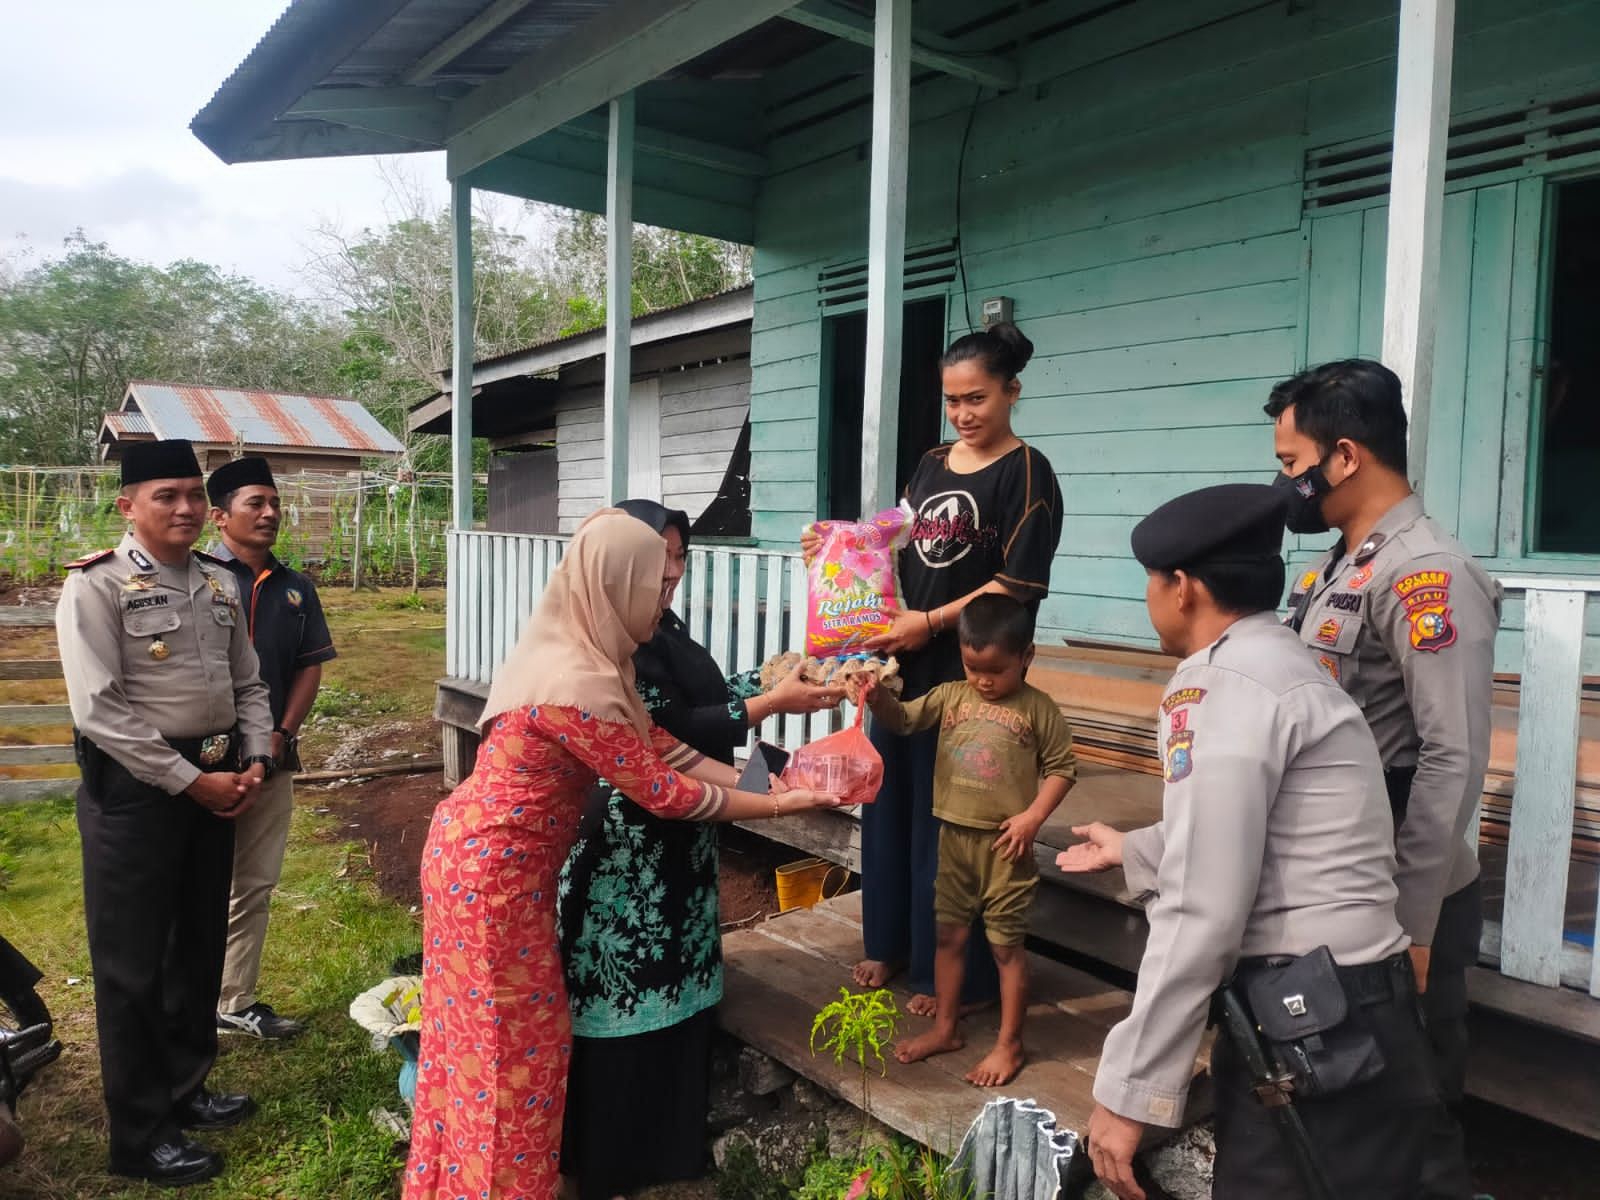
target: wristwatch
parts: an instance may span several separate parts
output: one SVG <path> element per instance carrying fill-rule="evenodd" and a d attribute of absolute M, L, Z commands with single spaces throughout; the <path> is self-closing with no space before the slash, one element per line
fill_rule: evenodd
<path fill-rule="evenodd" d="M 270 779 L 274 773 L 276 768 L 275 760 L 269 755 L 254 755 L 245 758 L 243 765 L 246 770 L 253 766 L 258 764 L 262 765 L 264 772 L 264 779 Z"/>

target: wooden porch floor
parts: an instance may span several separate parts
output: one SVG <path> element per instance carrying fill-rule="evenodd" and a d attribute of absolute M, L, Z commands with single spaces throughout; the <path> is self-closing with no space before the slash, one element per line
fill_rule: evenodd
<path fill-rule="evenodd" d="M 964 1023 L 964 1050 L 903 1066 L 888 1051 L 886 1075 L 873 1062 L 869 1090 L 871 1115 L 901 1133 L 948 1155 L 986 1103 L 1002 1096 L 1030 1098 L 1056 1115 L 1058 1128 L 1084 1131 L 1093 1103 L 1091 1088 L 1104 1036 L 1129 1010 L 1131 995 L 1092 976 L 1037 955 L 1030 955 L 1031 999 L 1025 1031 L 1028 1062 L 1013 1083 L 1001 1089 L 977 1089 L 962 1078 L 992 1046 L 999 1025 L 997 1008 L 971 1016 Z M 861 953 L 860 895 L 853 893 L 724 935 L 725 995 L 718 1012 L 723 1029 L 855 1106 L 861 1103 L 860 1070 L 850 1059 L 840 1068 L 826 1051 L 813 1056 L 808 1040 L 816 1011 L 838 998 L 841 986 L 856 990 L 848 972 Z M 909 992 L 892 983 L 901 1014 L 899 1036 L 922 1032 L 930 1020 L 903 1014 Z M 1197 1081 L 1187 1114 L 1190 1121 L 1203 1119 L 1211 1109 L 1203 1077 Z"/>

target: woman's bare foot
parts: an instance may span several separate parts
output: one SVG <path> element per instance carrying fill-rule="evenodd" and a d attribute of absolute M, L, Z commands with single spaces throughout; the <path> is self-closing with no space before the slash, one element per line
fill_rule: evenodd
<path fill-rule="evenodd" d="M 1025 1061 L 1024 1051 L 1021 1043 L 997 1042 L 994 1047 L 965 1077 L 968 1082 L 981 1087 L 992 1087 L 1004 1085 L 1016 1077 Z"/>
<path fill-rule="evenodd" d="M 864 959 L 856 964 L 852 971 L 852 977 L 857 986 L 870 989 L 884 988 L 892 978 L 902 969 L 900 965 L 880 960 Z"/>
<path fill-rule="evenodd" d="M 937 1015 L 937 1001 L 933 995 L 922 993 L 915 993 L 907 1002 L 905 1010 L 912 1015 L 922 1017 L 933 1017 Z"/>
<path fill-rule="evenodd" d="M 965 1042 L 959 1031 L 948 1035 L 936 1028 L 930 1032 L 896 1045 L 895 1056 L 900 1063 L 907 1064 L 919 1061 L 938 1054 L 956 1051 L 964 1047 Z"/>

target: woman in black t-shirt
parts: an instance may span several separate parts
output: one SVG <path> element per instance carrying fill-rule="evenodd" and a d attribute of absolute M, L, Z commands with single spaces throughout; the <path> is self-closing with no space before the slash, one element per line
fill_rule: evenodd
<path fill-rule="evenodd" d="M 906 489 L 904 500 L 916 514 L 911 543 L 900 555 L 900 579 L 905 605 L 890 631 L 869 644 L 874 651 L 899 655 L 908 700 L 964 676 L 955 626 L 961 609 L 980 592 L 1002 592 L 1036 607 L 1047 594 L 1050 570 L 1062 527 L 1061 495 L 1051 464 L 1012 432 L 1011 411 L 1021 393 L 1018 375 L 1032 356 L 1033 345 L 1014 325 L 1003 323 L 953 342 L 940 361 L 946 415 L 958 438 L 925 454 Z M 934 880 L 937 865 L 938 823 L 931 810 L 936 730 L 901 738 L 873 731 L 873 741 L 884 758 L 885 774 L 878 801 L 862 808 L 862 869 L 864 957 L 853 973 L 859 987 L 879 987 L 900 970 L 908 967 L 912 1013 L 933 1016 Z M 964 1000 L 977 1003 L 994 998 L 999 984 L 985 937 L 969 938 Z M 817 543 L 809 536 L 801 544 L 809 558 Z"/>

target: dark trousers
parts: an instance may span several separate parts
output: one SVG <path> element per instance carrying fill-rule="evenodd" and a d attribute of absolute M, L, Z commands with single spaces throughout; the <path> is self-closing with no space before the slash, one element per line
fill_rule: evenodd
<path fill-rule="evenodd" d="M 938 860 L 939 824 L 933 813 L 933 777 L 938 731 L 923 731 L 903 738 L 873 726 L 868 735 L 884 760 L 884 776 L 877 801 L 861 807 L 863 941 L 867 958 L 908 965 L 908 985 L 913 991 L 932 995 L 934 988 L 933 966 L 936 944 L 934 889 Z M 988 1002 L 998 996 L 998 975 L 980 917 L 968 942 L 962 996 L 964 1003 Z"/>
<path fill-rule="evenodd" d="M 1474 1193 L 1467 1165 L 1458 1109 L 1463 1101 L 1468 1054 L 1468 1006 L 1466 972 L 1477 960 L 1482 931 L 1482 888 L 1477 880 L 1444 899 L 1430 952 L 1427 990 L 1422 997 L 1422 1008 L 1441 1102 L 1428 1141 L 1420 1196 L 1425 1200 L 1470 1200 Z M 1396 830 L 1404 823 L 1415 767 L 1386 769 L 1385 780 Z"/>
<path fill-rule="evenodd" d="M 1425 1159 L 1421 1196 L 1426 1200 L 1470 1200 L 1474 1194 L 1458 1112 L 1464 1097 L 1468 1055 L 1468 1006 L 1466 973 L 1477 961 L 1482 929 L 1482 884 L 1477 880 L 1444 899 L 1430 952 L 1427 990 L 1420 999 L 1441 1100 L 1429 1137 Z"/>
<path fill-rule="evenodd" d="M 193 1097 L 204 1083 L 217 1055 L 216 1008 L 224 960 L 233 851 L 233 825 L 184 795 L 174 796 L 139 781 L 108 756 L 97 754 L 86 765 L 77 796 L 77 816 L 82 842 L 85 904 L 104 1094 L 109 1113 L 112 1156 L 133 1157 L 177 1133 L 173 1109 Z"/>
<path fill-rule="evenodd" d="M 1295 1104 L 1334 1196 L 1351 1200 L 1414 1200 L 1422 1173 L 1424 1152 L 1438 1107 L 1429 1064 L 1429 1052 L 1410 973 L 1397 972 L 1397 985 L 1387 999 L 1351 1006 L 1351 1019 L 1365 1025 L 1375 1037 L 1387 1063 L 1383 1072 L 1371 1081 L 1329 1096 L 1296 1099 Z M 1216 1200 L 1301 1200 L 1307 1195 L 1284 1141 L 1268 1110 L 1254 1097 L 1248 1072 L 1229 1037 L 1218 1036 L 1211 1062 L 1216 1098 L 1216 1153 L 1212 1194 Z"/>

